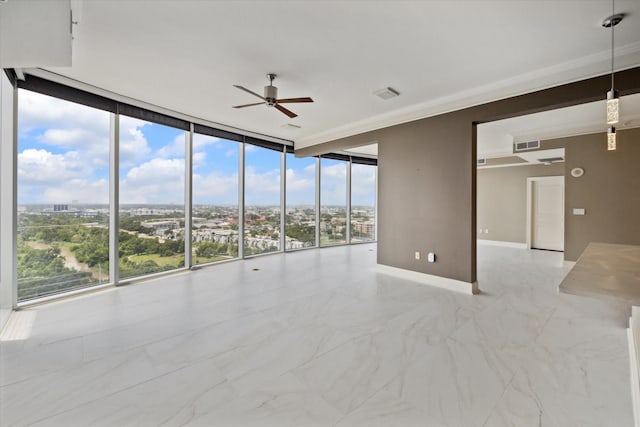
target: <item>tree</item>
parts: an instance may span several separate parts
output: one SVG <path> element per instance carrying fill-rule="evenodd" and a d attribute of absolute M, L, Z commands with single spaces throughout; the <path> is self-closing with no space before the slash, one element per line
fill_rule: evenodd
<path fill-rule="evenodd" d="M 196 256 L 204 258 L 211 258 L 218 254 L 220 249 L 217 243 L 213 242 L 202 242 L 196 250 Z"/>

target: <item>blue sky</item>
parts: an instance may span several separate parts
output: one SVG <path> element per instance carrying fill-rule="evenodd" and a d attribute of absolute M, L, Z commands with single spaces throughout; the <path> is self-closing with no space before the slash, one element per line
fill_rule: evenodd
<path fill-rule="evenodd" d="M 18 203 L 108 203 L 109 127 L 110 113 L 20 89 L 19 94 Z M 120 203 L 168 203 L 182 205 L 184 199 L 185 131 L 122 116 L 120 123 Z M 196 134 L 194 138 L 193 157 L 193 182 L 194 204 L 213 204 L 236 205 L 238 198 L 238 169 L 239 143 Z M 246 144 L 245 153 L 245 204 L 250 205 L 274 205 L 279 203 L 280 181 L 280 153 Z M 287 155 L 287 201 L 289 205 L 315 203 L 315 159 L 297 159 L 292 155 Z M 345 205 L 346 166 L 344 162 L 322 160 L 322 204 Z M 354 205 L 374 205 L 375 168 L 353 166 L 352 176 Z"/>

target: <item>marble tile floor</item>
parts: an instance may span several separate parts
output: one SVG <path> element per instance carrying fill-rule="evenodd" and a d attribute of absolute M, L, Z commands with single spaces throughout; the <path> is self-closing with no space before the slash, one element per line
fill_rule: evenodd
<path fill-rule="evenodd" d="M 369 244 L 272 255 L 205 268 L 32 308 L 18 313 L 29 316 L 30 337 L 0 342 L 0 425 L 5 426 L 372 426 L 633 426 L 626 333 L 630 307 L 627 303 L 558 293 L 557 287 L 568 270 L 558 253 L 486 246 L 478 246 L 480 295 L 470 296 L 405 281 L 376 272 L 376 245 Z"/>

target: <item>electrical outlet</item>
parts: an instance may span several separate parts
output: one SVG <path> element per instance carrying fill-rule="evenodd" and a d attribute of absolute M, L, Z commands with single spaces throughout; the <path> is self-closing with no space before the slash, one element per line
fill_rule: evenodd
<path fill-rule="evenodd" d="M 485 229 L 484 233 L 485 231 L 485 234 L 487 234 L 489 233 L 489 229 Z"/>
<path fill-rule="evenodd" d="M 420 253 L 421 252 L 417 251 L 415 253 L 415 258 L 416 260 L 420 260 Z"/>
<path fill-rule="evenodd" d="M 430 252 L 428 255 L 427 261 L 430 263 L 434 263 L 436 261 L 436 257 L 435 253 Z"/>

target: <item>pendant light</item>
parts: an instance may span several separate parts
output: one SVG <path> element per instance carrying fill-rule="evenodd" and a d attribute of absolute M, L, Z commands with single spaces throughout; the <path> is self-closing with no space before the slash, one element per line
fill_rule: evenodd
<path fill-rule="evenodd" d="M 624 14 L 615 14 L 615 0 L 612 0 L 612 15 L 608 17 L 603 21 L 602 26 L 606 28 L 611 28 L 611 88 L 607 93 L 606 115 L 607 123 L 609 126 L 607 134 L 607 146 L 608 150 L 616 150 L 616 131 L 614 125 L 618 123 L 619 119 L 619 100 L 618 93 L 614 87 L 614 27 L 622 21 Z"/>

